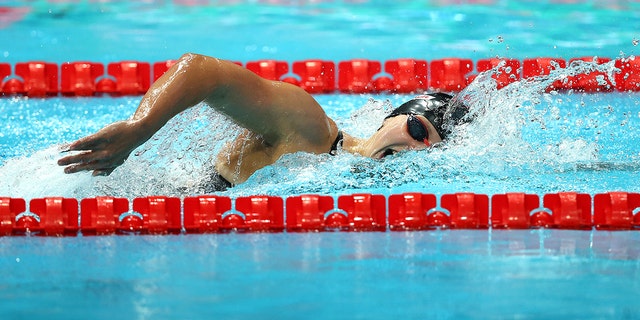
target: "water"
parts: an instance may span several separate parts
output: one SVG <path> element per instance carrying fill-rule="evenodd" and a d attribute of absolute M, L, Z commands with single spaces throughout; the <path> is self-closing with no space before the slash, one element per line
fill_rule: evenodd
<path fill-rule="evenodd" d="M 209 1 L 210 6 L 191 6 L 177 5 L 172 1 L 111 1 L 98 3 L 86 0 L 75 3 L 54 3 L 50 1 L 9 1 L 2 2 L 21 9 L 4 19 L 6 26 L 0 35 L 0 39 L 22 39 L 0 49 L 5 61 L 12 63 L 31 60 L 44 60 L 58 62 L 92 59 L 99 62 L 109 62 L 130 59 L 145 61 L 158 61 L 178 57 L 185 52 L 196 52 L 228 59 L 245 61 L 269 58 L 290 61 L 300 59 L 321 58 L 334 61 L 357 58 L 384 60 L 392 58 L 418 57 L 430 60 L 446 57 L 482 58 L 500 56 L 519 58 L 546 56 L 570 58 L 584 56 L 616 57 L 622 53 L 637 56 L 640 25 L 640 5 L 635 1 L 579 1 L 575 4 L 563 4 L 558 1 L 492 1 L 493 5 L 475 5 L 468 1 L 294 1 L 294 5 L 271 5 L 264 1 Z"/>
<path fill-rule="evenodd" d="M 640 232 L 550 230 L 439 230 L 426 232 L 232 234 L 163 236 L 53 237 L 0 237 L 0 309 L 5 319 L 38 318 L 57 319 L 148 318 L 391 318 L 588 318 L 638 319 Z M 497 56 L 519 58 L 549 56 L 566 58 L 595 55 L 613 58 L 638 55 L 638 3 L 618 1 L 590 1 L 564 6 L 547 1 L 523 2 L 496 1 L 493 5 L 446 5 L 421 1 L 345 3 L 336 1 L 292 6 L 268 5 L 253 1 L 236 4 L 189 7 L 158 1 L 67 4 L 44 1 L 4 1 L 16 11 L 0 15 L 0 53 L 8 63 L 35 60 L 58 62 L 84 60 L 107 62 L 130 59 L 152 62 L 175 58 L 188 50 L 240 61 L 272 58 L 289 61 L 317 58 L 336 61 L 363 57 L 382 61 L 402 57 L 433 59 L 451 56 L 476 59 Z M 448 147 L 425 152 L 409 152 L 380 162 L 344 154 L 329 156 L 291 155 L 255 174 L 247 183 L 222 193 L 231 197 L 264 193 L 286 196 L 301 193 L 346 194 L 353 192 L 397 193 L 417 190 L 439 194 L 462 191 L 485 193 L 579 191 L 593 194 L 612 190 L 639 191 L 640 117 L 637 94 L 540 93 L 548 79 L 517 83 L 500 91 L 490 90 L 491 81 L 481 78 L 462 95 L 474 103 L 475 122 L 461 129 Z M 207 171 L 210 158 L 235 128 L 207 107 L 197 107 L 177 117 L 109 177 L 92 178 L 89 174 L 65 175 L 55 163 L 60 145 L 92 132 L 113 121 L 127 118 L 136 107 L 140 97 L 106 98 L 2 98 L 0 106 L 0 195 L 29 198 L 58 195 L 80 198 L 98 195 L 137 196 L 160 194 L 184 196 L 198 193 L 197 184 Z M 341 128 L 363 137 L 375 130 L 388 110 L 412 96 L 404 95 L 317 95 L 317 99 Z M 560 72 L 572 72 L 584 67 L 577 66 Z"/>
<path fill-rule="evenodd" d="M 0 238 L 0 270 L 3 270 L 0 305 L 6 319 L 30 317 L 56 319 L 112 318 L 114 313 L 126 318 L 159 319 L 223 317 L 232 319 L 263 318 L 293 319 L 301 317 L 313 319 L 404 318 L 484 319 L 489 318 L 611 318 L 636 319 L 640 311 L 637 302 L 640 287 L 639 232 L 620 233 L 555 230 L 537 231 L 457 231 L 430 232 L 255 234 L 230 234 L 226 235 L 50 238 Z M 74 258 L 81 251 L 83 259 Z"/>
<path fill-rule="evenodd" d="M 394 193 L 416 191 L 440 194 L 465 191 L 489 194 L 518 191 L 541 194 L 564 191 L 574 191 L 592 194 L 616 190 L 638 192 L 638 168 L 640 156 L 640 118 L 636 93 L 591 94 L 544 92 L 544 88 L 555 79 L 586 67 L 577 64 L 550 77 L 515 83 L 500 90 L 493 89 L 495 83 L 488 77 L 481 76 L 460 95 L 471 107 L 475 120 L 459 129 L 445 148 L 408 152 L 380 161 L 342 153 L 336 157 L 301 153 L 285 156 L 274 165 L 258 171 L 247 182 L 221 194 L 232 196 L 267 194 L 284 196 L 303 193 L 342 194 L 354 192 Z M 11 129 L 0 136 L 6 158 L 0 172 L 5 182 L 0 188 L 0 194 L 28 198 L 57 195 L 78 198 L 108 195 L 130 198 L 152 194 L 183 196 L 201 194 L 202 179 L 210 174 L 212 157 L 234 134 L 236 127 L 206 106 L 196 107 L 176 117 L 152 139 L 135 151 L 125 164 L 108 177 L 91 177 L 90 173 L 65 175 L 56 164 L 62 144 L 94 132 L 108 123 L 128 117 L 135 109 L 140 98 L 106 98 L 5 99 L 2 126 Z M 391 108 L 413 96 L 409 95 L 317 95 L 317 99 L 342 129 L 359 137 L 368 137 L 379 125 Z M 46 185 L 34 184 L 33 175 L 48 180 Z"/>

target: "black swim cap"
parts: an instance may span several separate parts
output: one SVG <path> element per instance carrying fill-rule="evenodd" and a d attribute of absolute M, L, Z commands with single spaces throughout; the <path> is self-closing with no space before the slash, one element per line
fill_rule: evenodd
<path fill-rule="evenodd" d="M 385 119 L 399 115 L 421 115 L 428 119 L 435 128 L 442 140 L 446 139 L 447 135 L 451 133 L 452 127 L 462 122 L 463 118 L 468 112 L 468 108 L 460 103 L 456 102 L 452 102 L 453 96 L 445 93 L 431 93 L 429 94 L 421 95 L 404 103 L 390 113 Z"/>

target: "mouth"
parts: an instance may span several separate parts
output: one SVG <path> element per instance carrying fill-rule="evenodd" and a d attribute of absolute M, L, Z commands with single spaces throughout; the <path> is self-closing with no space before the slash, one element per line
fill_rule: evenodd
<path fill-rule="evenodd" d="M 381 159 L 385 158 L 385 157 L 394 155 L 399 152 L 390 148 L 383 148 L 378 150 L 372 154 L 372 158 L 380 160 Z"/>

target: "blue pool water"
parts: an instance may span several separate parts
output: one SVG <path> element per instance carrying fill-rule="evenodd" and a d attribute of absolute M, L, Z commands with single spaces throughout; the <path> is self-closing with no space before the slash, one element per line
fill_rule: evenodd
<path fill-rule="evenodd" d="M 640 124 L 637 94 L 615 93 L 597 95 L 565 94 L 543 97 L 541 104 L 524 108 L 514 108 L 513 102 L 530 97 L 526 89 L 524 94 L 496 107 L 467 130 L 466 138 L 447 149 L 428 152 L 410 152 L 381 162 L 345 154 L 335 157 L 300 154 L 284 157 L 277 165 L 260 170 L 247 182 L 221 194 L 235 196 L 259 194 L 286 195 L 306 193 L 343 194 L 354 192 L 396 193 L 408 191 L 419 191 L 439 194 L 464 191 L 492 194 L 516 191 L 540 194 L 565 191 L 574 191 L 592 194 L 616 190 L 639 192 Z M 125 165 L 108 177 L 93 178 L 89 173 L 65 175 L 55 163 L 59 156 L 57 146 L 93 132 L 110 122 L 128 117 L 136 107 L 140 97 L 130 98 L 93 98 L 5 99 L 2 103 L 4 128 L 11 128 L 0 137 L 5 157 L 0 172 L 5 182 L 0 188 L 0 194 L 28 198 L 58 195 L 80 198 L 101 195 L 110 195 L 130 198 L 152 194 L 183 196 L 198 194 L 199 179 L 208 174 L 211 154 L 233 135 L 233 125 L 222 122 L 221 116 L 204 107 L 191 110 L 175 119 L 152 140 L 137 151 Z M 375 96 L 376 101 L 369 102 L 370 96 L 348 95 L 320 95 L 318 99 L 343 129 L 365 137 L 376 129 L 384 117 L 386 99 L 396 105 L 411 96 Z M 49 182 L 45 185 L 33 182 L 34 175 Z M 148 169 L 170 167 L 171 171 Z"/>
<path fill-rule="evenodd" d="M 42 318 L 53 319 L 174 318 L 391 318 L 538 318 L 635 319 L 640 316 L 640 232 L 549 230 L 443 230 L 424 232 L 232 234 L 205 235 L 78 237 L 66 238 L 0 237 L 0 309 L 3 319 Z M 51 3 L 47 1 L 8 1 L 13 13 L 0 15 L 0 54 L 3 62 L 91 60 L 104 63 L 128 59 L 152 62 L 175 58 L 185 52 L 196 52 L 244 62 L 269 58 L 290 61 L 318 58 L 335 61 L 362 57 L 381 61 L 404 57 L 431 59 L 444 58 L 528 57 L 637 56 L 640 25 L 639 2 L 611 1 L 579 1 L 575 4 L 558 4 L 553 1 L 522 2 L 498 1 L 491 5 L 445 5 L 441 2 L 405 1 L 319 2 L 301 5 L 269 5 L 254 1 L 202 6 L 184 6 L 163 1 Z M 617 190 L 639 192 L 640 116 L 638 94 L 621 93 L 591 94 L 567 93 L 540 94 L 546 79 L 530 84 L 516 84 L 500 91 L 487 91 L 481 78 L 469 88 L 479 120 L 460 131 L 459 139 L 443 150 L 409 153 L 380 162 L 341 154 L 336 157 L 294 154 L 255 174 L 248 182 L 221 194 L 235 196 L 267 193 L 282 196 L 304 193 L 339 195 L 355 192 L 393 193 L 416 191 L 440 194 L 462 191 L 490 194 L 519 191 L 541 194 L 562 191 L 596 193 Z M 140 97 L 60 98 L 34 99 L 7 97 L 0 99 L 0 195 L 27 198 L 57 195 L 79 198 L 101 195 L 132 197 L 156 194 L 184 196 L 198 193 L 198 179 L 207 173 L 210 157 L 236 128 L 206 107 L 197 107 L 177 117 L 109 177 L 92 178 L 89 174 L 64 175 L 55 164 L 59 145 L 90 133 L 115 120 L 126 118 L 135 110 Z M 317 95 L 316 97 L 343 129 L 363 137 L 376 129 L 387 110 L 411 95 Z"/>
<path fill-rule="evenodd" d="M 358 1 L 339 0 L 333 1 L 228 1 L 222 0 L 200 1 L 212 4 L 207 6 L 176 5 L 176 1 L 55 1 L 38 0 L 34 1 L 6 0 L 2 3 L 19 9 L 20 21 L 11 23 L 9 16 L 2 19 L 4 39 L 21 39 L 1 48 L 5 62 L 40 60 L 59 62 L 91 59 L 100 62 L 127 60 L 154 61 L 177 57 L 186 52 L 195 52 L 242 61 L 270 58 L 291 61 L 298 59 L 320 58 L 335 61 L 356 58 L 383 60 L 394 58 L 418 57 L 429 60 L 446 57 L 482 58 L 501 56 L 518 58 L 548 56 L 558 57 L 600 56 L 614 58 L 621 54 L 637 55 L 640 26 L 640 4 L 636 1 L 619 0 L 559 1 L 555 0 L 521 1 L 492 0 L 490 5 L 478 5 L 476 1 L 405 0 L 401 1 L 370 0 Z"/>
<path fill-rule="evenodd" d="M 533 231 L 456 231 L 428 232 L 261 234 L 230 234 L 226 235 L 50 238 L 0 238 L 2 277 L 0 292 L 0 308 L 5 319 L 36 318 L 59 319 L 109 319 L 114 317 L 152 319 L 198 318 L 337 319 L 371 318 L 468 319 L 504 318 L 549 319 L 583 318 L 588 319 L 637 319 L 640 311 L 637 302 L 640 287 L 639 232 L 620 233 L 555 230 Z"/>

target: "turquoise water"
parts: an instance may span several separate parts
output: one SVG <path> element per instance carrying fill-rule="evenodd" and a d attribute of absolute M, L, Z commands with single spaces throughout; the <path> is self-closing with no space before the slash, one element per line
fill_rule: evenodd
<path fill-rule="evenodd" d="M 592 232 L 557 230 L 537 231 L 480 231 L 458 230 L 431 232 L 261 234 L 239 234 L 184 236 L 127 236 L 60 238 L 0 238 L 0 267 L 2 271 L 0 308 L 4 319 L 38 318 L 55 319 L 109 319 L 113 318 L 164 319 L 224 318 L 229 319 L 380 319 L 397 318 L 440 319 L 500 319 L 504 318 L 545 319 L 637 319 L 640 310 L 637 301 L 640 284 L 640 232 Z"/>
<path fill-rule="evenodd" d="M 22 8 L 14 14 L 22 18 L 2 29 L 0 40 L 20 39 L 1 49 L 5 62 L 40 60 L 59 62 L 91 59 L 102 63 L 129 59 L 152 61 L 175 58 L 186 52 L 196 52 L 234 60 L 246 61 L 269 58 L 287 61 L 314 58 L 333 60 L 364 58 L 379 60 L 405 57 L 431 59 L 447 57 L 484 58 L 498 56 L 520 58 L 546 56 L 569 58 L 594 55 L 614 58 L 621 54 L 637 56 L 640 25 L 640 4 L 636 1 L 576 1 L 572 4 L 563 4 L 558 1 L 516 1 L 494 0 L 492 5 L 476 5 L 469 1 L 420 1 L 414 0 L 392 1 L 291 1 L 292 5 L 270 5 L 265 1 L 208 1 L 209 6 L 191 6 L 177 5 L 172 1 L 112 1 L 101 3 L 86 0 L 55 4 L 50 1 L 9 1 L 5 5 Z"/>
<path fill-rule="evenodd" d="M 259 170 L 249 181 L 221 194 L 232 196 L 267 194 L 284 196 L 303 193 L 344 194 L 355 192 L 394 193 L 417 191 L 440 194 L 464 191 L 491 194 L 516 191 L 541 194 L 565 191 L 575 191 L 593 194 L 617 190 L 639 192 L 640 118 L 636 94 L 616 93 L 596 95 L 568 94 L 542 96 L 540 104 L 517 108 L 512 105 L 521 99 L 529 99 L 529 90 L 517 95 L 497 93 L 511 96 L 507 102 L 493 106 L 485 117 L 465 130 L 465 138 L 443 150 L 411 152 L 381 161 L 373 160 L 342 153 L 338 156 L 299 154 L 284 157 L 276 165 Z M 111 122 L 128 117 L 137 106 L 138 98 L 108 98 L 93 98 L 5 99 L 1 106 L 0 125 L 9 129 L 0 136 L 3 156 L 0 174 L 5 182 L 0 187 L 0 194 L 28 199 L 47 196 L 90 197 L 104 194 L 130 198 L 155 194 L 182 196 L 199 194 L 199 181 L 210 172 L 211 155 L 233 135 L 234 126 L 206 107 L 198 107 L 179 116 L 151 140 L 136 151 L 123 166 L 108 177 L 93 178 L 89 173 L 65 175 L 55 162 L 59 157 L 59 145 L 91 133 Z M 397 105 L 411 96 L 375 96 L 343 95 L 322 95 L 316 97 L 345 131 L 364 137 L 376 130 L 391 104 Z M 34 175 L 49 182 L 43 185 L 33 180 Z"/>
<path fill-rule="evenodd" d="M 411 318 L 638 319 L 640 232 L 544 230 L 442 230 L 425 232 L 232 234 L 175 236 L 43 237 L 0 237 L 0 307 L 3 319 L 220 318 L 344 318 Z M 433 59 L 453 56 L 476 59 L 498 56 L 519 58 L 547 56 L 567 58 L 594 55 L 612 57 L 637 55 L 640 24 L 637 2 L 593 1 L 561 6 L 550 1 L 524 2 L 495 1 L 495 5 L 439 5 L 435 2 L 413 1 L 351 3 L 342 1 L 286 6 L 260 4 L 256 1 L 230 5 L 187 7 L 159 1 L 101 3 L 53 4 L 46 1 L 8 2 L 13 14 L 0 14 L 0 55 L 9 63 L 36 60 L 58 62 L 81 60 L 108 62 L 129 59 L 151 62 L 175 58 L 188 50 L 240 61 L 273 58 L 286 61 L 320 58 L 335 61 L 362 57 L 381 61 L 401 57 Z M 548 79 L 514 85 L 500 91 L 486 89 L 490 83 L 481 78 L 468 89 L 479 117 L 445 149 L 402 154 L 381 162 L 341 154 L 336 157 L 295 154 L 259 172 L 246 183 L 222 194 L 234 197 L 262 193 L 285 196 L 298 193 L 345 194 L 353 192 L 397 193 L 407 191 L 442 193 L 466 191 L 490 194 L 512 191 L 539 193 L 577 191 L 593 194 L 612 190 L 639 191 L 640 119 L 638 94 L 539 93 Z M 207 173 L 210 157 L 236 128 L 206 107 L 197 107 L 177 117 L 109 177 L 92 178 L 89 174 L 64 175 L 55 164 L 59 145 L 97 130 L 109 122 L 129 117 L 140 97 L 61 98 L 33 99 L 9 97 L 0 99 L 0 195 L 27 198 L 58 195 L 80 198 L 103 194 L 133 197 L 154 194 L 185 196 L 198 193 L 197 182 Z M 364 137 L 377 128 L 388 109 L 408 99 L 409 95 L 331 95 L 316 96 L 327 112 L 347 131 Z"/>

